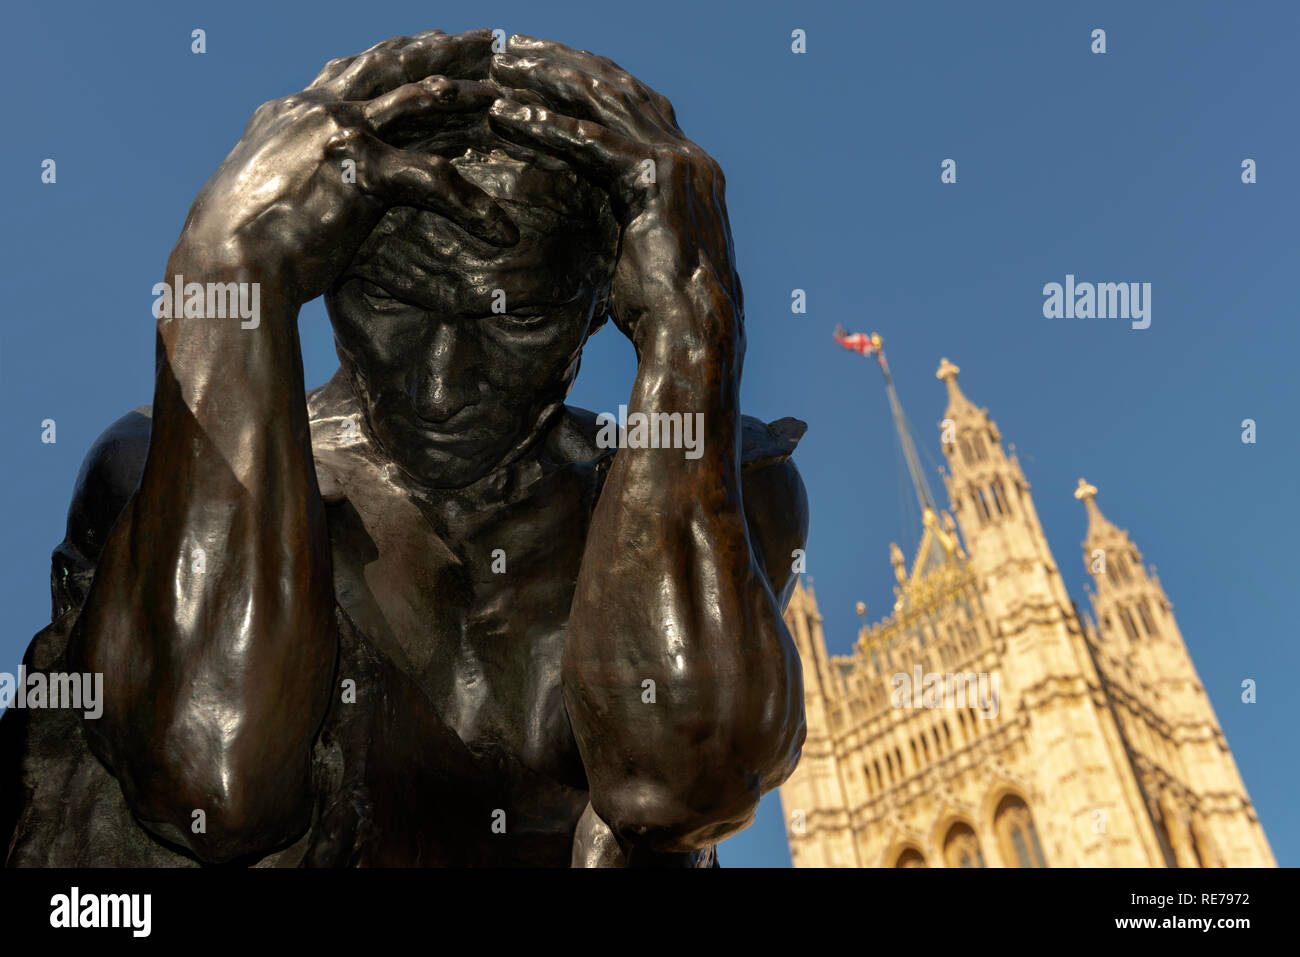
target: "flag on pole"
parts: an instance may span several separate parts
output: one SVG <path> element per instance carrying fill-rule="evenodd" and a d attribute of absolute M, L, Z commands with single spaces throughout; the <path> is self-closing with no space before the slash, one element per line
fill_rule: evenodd
<path fill-rule="evenodd" d="M 865 357 L 875 355 L 883 371 L 888 372 L 881 341 L 879 336 L 871 336 L 861 333 L 847 333 L 841 325 L 837 325 L 833 333 L 834 339 L 840 345 Z"/>

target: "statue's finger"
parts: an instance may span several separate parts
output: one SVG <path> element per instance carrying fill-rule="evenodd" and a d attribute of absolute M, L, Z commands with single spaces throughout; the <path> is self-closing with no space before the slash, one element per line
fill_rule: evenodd
<path fill-rule="evenodd" d="M 339 77 L 360 60 L 380 50 L 392 50 L 411 43 L 412 37 L 396 36 L 385 40 L 358 54 L 336 58 L 328 61 L 313 81 L 306 89 L 311 90 L 325 89 L 333 85 L 338 85 Z"/>
<path fill-rule="evenodd" d="M 479 239 L 499 247 L 514 245 L 519 239 L 518 229 L 499 205 L 484 191 L 461 176 L 450 161 L 444 157 L 394 148 L 367 132 L 351 137 L 359 156 L 357 181 L 362 190 L 388 204 L 410 206 L 431 211 L 448 218 Z"/>
<path fill-rule="evenodd" d="M 442 76 L 431 76 L 419 81 L 402 85 L 365 103 L 363 109 L 366 118 L 376 132 L 383 136 L 409 128 L 418 127 L 435 114 L 466 112 L 486 109 L 497 97 L 496 90 L 482 81 L 453 79 Z"/>
<path fill-rule="evenodd" d="M 516 34 L 509 38 L 506 45 L 506 53 L 519 57 L 533 57 L 549 59 L 581 71 L 621 91 L 636 101 L 650 102 L 667 122 L 676 125 L 675 114 L 668 99 L 637 78 L 610 58 L 584 50 L 572 48 L 560 42 Z"/>
<path fill-rule="evenodd" d="M 492 54 L 493 33 L 486 29 L 477 29 L 453 35 L 432 31 L 417 35 L 408 46 L 401 50 L 407 82 L 414 82 L 432 75 L 443 75 L 465 79 L 485 79 Z"/>
<path fill-rule="evenodd" d="M 451 36 L 440 31 L 428 31 L 413 37 L 396 37 L 382 42 L 356 56 L 330 62 L 308 89 L 321 90 L 341 100 L 357 100 L 370 99 L 404 84 L 418 81 L 432 75 L 446 75 L 462 78 L 485 79 L 492 51 L 492 35 L 490 30 L 476 30 Z"/>
<path fill-rule="evenodd" d="M 585 177 L 606 188 L 615 187 L 645 154 L 645 150 L 638 150 L 634 142 L 596 123 L 559 114 L 540 106 L 522 104 L 506 99 L 498 99 L 488 111 L 489 121 L 495 130 L 505 138 L 559 157 L 572 165 Z"/>

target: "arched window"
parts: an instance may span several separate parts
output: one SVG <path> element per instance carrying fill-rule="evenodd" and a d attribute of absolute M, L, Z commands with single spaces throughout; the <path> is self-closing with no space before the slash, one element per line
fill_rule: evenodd
<path fill-rule="evenodd" d="M 1148 608 L 1146 599 L 1142 599 L 1137 606 L 1138 613 L 1147 635 L 1154 636 L 1155 632 L 1151 619 L 1148 613 Z"/>
<path fill-rule="evenodd" d="M 1000 509 L 1007 515 L 1011 515 L 1011 500 L 1007 495 L 1000 478 L 994 481 L 993 486 L 994 492 L 999 504 Z"/>
<path fill-rule="evenodd" d="M 907 847 L 899 855 L 896 862 L 895 867 L 900 868 L 906 868 L 908 867 L 919 868 L 929 867 L 920 851 L 912 847 Z"/>
<path fill-rule="evenodd" d="M 973 461 L 969 445 L 963 436 L 958 442 L 964 462 L 968 466 L 972 465 Z"/>
<path fill-rule="evenodd" d="M 986 864 L 978 840 L 973 829 L 965 822 L 956 822 L 949 830 L 944 842 L 944 858 L 948 867 L 985 868 Z"/>
<path fill-rule="evenodd" d="M 966 723 L 965 711 L 957 708 L 956 713 L 958 724 L 958 739 L 960 744 L 965 744 L 969 742 L 970 738 L 969 732 Z"/>
<path fill-rule="evenodd" d="M 1128 636 L 1131 641 L 1135 642 L 1139 640 L 1139 635 L 1135 626 L 1131 615 L 1128 609 L 1121 609 L 1120 612 L 1121 621 Z"/>
<path fill-rule="evenodd" d="M 1025 868 L 1042 868 L 1047 866 L 1032 816 L 1025 802 L 1015 794 L 1007 794 L 998 804 L 994 817 L 994 828 L 1007 866 Z"/>

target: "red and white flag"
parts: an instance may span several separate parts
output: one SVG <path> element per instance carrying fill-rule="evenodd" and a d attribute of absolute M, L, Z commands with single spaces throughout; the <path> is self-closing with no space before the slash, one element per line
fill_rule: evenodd
<path fill-rule="evenodd" d="M 883 351 L 876 343 L 872 337 L 862 333 L 847 333 L 841 325 L 837 325 L 833 333 L 834 339 L 840 345 L 865 357 L 875 355 L 882 369 L 887 370 Z"/>

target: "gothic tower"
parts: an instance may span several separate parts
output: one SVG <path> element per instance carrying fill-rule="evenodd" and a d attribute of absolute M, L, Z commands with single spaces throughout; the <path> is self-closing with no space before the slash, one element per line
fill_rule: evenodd
<path fill-rule="evenodd" d="M 1153 566 L 1149 571 L 1129 535 L 1106 519 L 1095 502 L 1097 489 L 1081 478 L 1075 496 L 1086 504 L 1089 526 L 1083 543 L 1084 561 L 1096 585 L 1090 600 L 1099 626 L 1094 633 L 1094 656 L 1116 714 L 1165 853 L 1180 866 L 1252 866 L 1275 861 L 1208 698 L 1194 668 L 1167 597 Z"/>
<path fill-rule="evenodd" d="M 802 762 L 780 791 L 795 866 L 1150 866 L 1271 865 L 1275 863 L 1160 586 L 1127 536 L 1099 515 L 1091 486 L 1080 485 L 1090 518 L 1084 553 L 1098 585 L 1092 604 L 1100 626 L 1083 620 L 1070 600 L 1038 517 L 1026 476 L 987 412 L 969 401 L 957 385 L 958 368 L 943 359 L 937 374 L 947 387 L 948 403 L 940 429 L 951 512 L 935 512 L 877 336 L 863 355 L 877 353 L 922 515 L 923 536 L 910 565 L 896 544 L 889 549 L 897 585 L 891 614 L 862 627 L 851 654 L 829 656 L 814 593 L 800 583 L 785 614 L 804 664 L 808 735 Z"/>
<path fill-rule="evenodd" d="M 1036 789 L 1051 798 L 1052 813 L 1045 827 L 1052 852 L 1061 865 L 1118 866 L 1135 855 L 1146 859 L 1158 853 L 1156 837 L 1123 749 L 1115 719 L 1100 692 L 1100 683 L 1081 623 L 1049 548 L 1018 458 L 1003 450 L 1000 431 L 986 412 L 967 400 L 956 382 L 959 369 L 944 358 L 936 374 L 947 386 L 948 402 L 941 425 L 941 442 L 948 465 L 945 481 L 954 515 L 967 544 L 991 624 L 1009 708 L 1024 732 L 1023 748 L 1034 756 Z"/>

